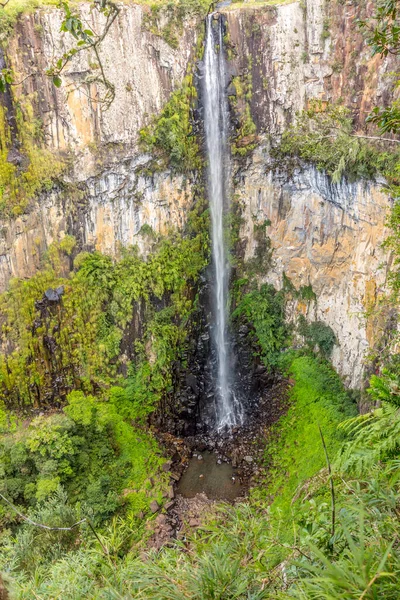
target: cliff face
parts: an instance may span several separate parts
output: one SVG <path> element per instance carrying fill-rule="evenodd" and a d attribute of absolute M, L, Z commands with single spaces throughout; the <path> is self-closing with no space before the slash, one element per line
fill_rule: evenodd
<path fill-rule="evenodd" d="M 297 172 L 290 178 L 285 173 L 266 170 L 262 149 L 254 153 L 252 161 L 242 176 L 235 190 L 245 211 L 245 223 L 240 234 L 248 257 L 252 256 L 257 243 L 254 238 L 254 224 L 270 221 L 265 233 L 271 238 L 273 250 L 272 266 L 264 279 L 280 289 L 284 272 L 297 289 L 311 284 L 317 300 L 309 304 L 298 300 L 289 304 L 287 317 L 293 322 L 300 313 L 312 321 L 321 321 L 332 327 L 339 342 L 334 348 L 332 360 L 349 385 L 356 387 L 362 382 L 363 358 L 375 341 L 373 317 L 367 317 L 367 313 L 382 295 L 387 277 L 388 257 L 382 246 L 386 233 L 384 224 L 389 206 L 388 198 L 379 185 L 362 182 L 333 184 L 327 176 L 311 167 Z"/>
<path fill-rule="evenodd" d="M 264 277 L 280 287 L 283 271 L 298 285 L 312 284 L 317 300 L 308 316 L 330 324 L 340 342 L 334 352 L 334 363 L 352 385 L 361 383 L 363 358 L 372 340 L 371 327 L 364 315 L 384 288 L 387 258 L 380 245 L 385 236 L 384 225 L 388 201 L 377 183 L 331 184 L 328 178 L 309 167 L 293 175 L 269 171 L 267 146 L 263 141 L 265 134 L 278 135 L 313 97 L 326 101 L 344 100 L 360 123 L 377 99 L 389 95 L 391 60 L 372 59 L 353 23 L 357 8 L 352 2 L 325 5 L 324 0 L 307 0 L 304 5 L 297 2 L 273 6 L 244 4 L 224 8 L 229 36 L 231 76 L 251 78 L 251 111 L 261 143 L 251 158 L 236 166 L 236 191 L 244 207 L 245 222 L 242 232 L 248 257 L 255 250 L 254 222 L 272 221 L 267 231 L 274 248 L 273 270 Z M 75 234 L 79 247 L 117 254 L 119 245 L 136 244 L 145 252 L 147 239 L 141 230 L 145 223 L 161 233 L 171 226 L 181 227 L 194 197 L 192 180 L 166 171 L 148 175 L 145 167 L 151 158 L 138 150 L 138 132 L 164 105 L 173 89 L 179 86 L 189 65 L 195 60 L 199 31 L 196 21 L 186 22 L 176 50 L 144 26 L 148 7 L 123 4 L 120 15 L 100 48 L 106 74 L 116 88 L 115 100 L 107 111 L 97 100 L 98 88 L 90 79 L 91 57 L 77 55 L 63 75 L 63 87 L 56 90 L 43 74 L 48 64 L 66 50 L 66 39 L 58 33 L 62 14 L 56 9 L 43 10 L 21 17 L 8 49 L 8 59 L 21 78 L 33 72 L 15 92 L 19 97 L 29 95 L 35 114 L 42 120 L 46 145 L 54 151 L 70 155 L 73 166 L 68 180 L 72 187 L 43 194 L 24 216 L 0 222 L 0 287 L 5 290 L 10 276 L 29 277 L 35 272 L 48 245 L 68 233 Z M 99 26 L 86 3 L 80 9 L 86 21 L 95 28 Z M 305 307 L 292 305 L 290 318 Z"/>
<path fill-rule="evenodd" d="M 237 11 L 234 4 L 225 11 L 234 56 L 231 65 L 233 73 L 239 75 L 250 70 L 253 87 L 251 102 L 252 113 L 259 131 L 266 131 L 274 135 L 280 133 L 292 120 L 296 112 L 307 107 L 309 100 L 317 98 L 324 102 L 342 101 L 351 109 L 356 121 L 362 123 L 370 110 L 381 100 L 387 100 L 391 93 L 391 73 L 395 65 L 393 58 L 382 61 L 379 57 L 371 58 L 371 50 L 364 42 L 355 21 L 363 15 L 363 9 L 355 2 L 335 2 L 327 3 L 323 0 L 307 0 L 303 3 L 297 2 L 279 5 L 275 7 L 245 5 Z"/>
<path fill-rule="evenodd" d="M 119 158 L 125 158 L 137 151 L 138 132 L 146 123 L 150 116 L 159 112 L 167 100 L 172 90 L 180 85 L 196 47 L 196 28 L 189 22 L 183 32 L 178 49 L 173 49 L 161 38 L 149 32 L 143 21 L 150 11 L 149 7 L 134 5 L 122 5 L 120 15 L 111 28 L 100 48 L 101 59 L 107 78 L 115 87 L 115 99 L 108 108 L 98 101 L 101 96 L 101 87 L 94 81 L 99 72 L 96 58 L 86 52 L 77 54 L 63 72 L 63 86 L 57 90 L 45 73 L 46 68 L 71 47 L 71 37 L 60 33 L 63 11 L 42 9 L 22 17 L 16 27 L 16 34 L 9 45 L 8 52 L 13 69 L 23 77 L 32 73 L 15 92 L 20 96 L 30 96 L 36 115 L 42 119 L 46 144 L 54 150 L 68 152 L 73 156 L 73 180 L 84 181 L 99 170 L 97 162 L 99 148 L 106 148 L 108 156 L 111 151 Z M 102 31 L 102 17 L 86 3 L 80 6 L 81 19 L 96 31 Z"/>

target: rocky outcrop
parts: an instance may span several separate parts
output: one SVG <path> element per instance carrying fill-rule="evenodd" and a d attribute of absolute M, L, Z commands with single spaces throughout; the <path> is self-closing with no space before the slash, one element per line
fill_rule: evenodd
<path fill-rule="evenodd" d="M 371 50 L 365 43 L 356 23 L 357 18 L 364 16 L 367 9 L 352 1 L 327 3 L 323 0 L 307 0 L 303 2 L 294 2 L 275 6 L 245 5 L 238 11 L 234 5 L 224 9 L 233 59 L 230 63 L 232 73 L 239 76 L 250 73 L 252 84 L 251 106 L 252 114 L 259 131 L 265 131 L 273 135 L 279 134 L 293 119 L 296 112 L 307 107 L 309 100 L 317 98 L 324 102 L 340 101 L 350 108 L 356 121 L 363 124 L 368 113 L 379 101 L 388 101 L 392 93 L 393 71 L 396 62 L 391 58 L 371 57 Z"/>
<path fill-rule="evenodd" d="M 152 234 L 166 234 L 170 228 L 181 228 L 185 223 L 188 211 L 193 202 L 191 185 L 183 176 L 174 176 L 168 171 L 146 175 L 144 169 L 150 157 L 140 155 L 121 164 L 107 169 L 101 175 L 90 177 L 80 189 L 55 190 L 51 193 L 41 197 L 40 202 L 24 215 L 2 223 L 0 238 L 0 289 L 6 289 L 10 277 L 30 277 L 40 266 L 44 253 L 52 242 L 61 240 L 66 234 L 73 234 L 78 242 L 78 249 L 95 250 L 116 255 L 122 246 L 137 245 L 144 254 L 152 243 Z"/>

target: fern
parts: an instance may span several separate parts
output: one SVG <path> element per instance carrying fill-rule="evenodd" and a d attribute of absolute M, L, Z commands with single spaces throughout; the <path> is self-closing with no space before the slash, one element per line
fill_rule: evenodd
<path fill-rule="evenodd" d="M 350 440 L 344 444 L 337 458 L 337 465 L 340 470 L 358 475 L 365 473 L 378 461 L 396 457 L 400 447 L 400 411 L 396 406 L 386 403 L 383 406 L 365 415 L 361 415 L 343 422 L 338 426 L 350 436 Z"/>
<path fill-rule="evenodd" d="M 367 390 L 375 400 L 387 402 L 395 406 L 400 407 L 400 379 L 399 374 L 392 372 L 387 369 L 383 369 L 381 378 L 373 374 L 370 380 L 370 388 Z"/>

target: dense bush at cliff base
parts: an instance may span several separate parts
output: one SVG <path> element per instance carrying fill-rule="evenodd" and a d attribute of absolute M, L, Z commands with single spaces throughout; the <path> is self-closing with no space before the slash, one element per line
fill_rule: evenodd
<path fill-rule="evenodd" d="M 197 280 L 208 260 L 208 242 L 207 229 L 207 215 L 199 207 L 189 215 L 187 232 L 185 236 L 172 233 L 163 240 L 151 235 L 152 252 L 146 261 L 135 248 L 125 249 L 117 261 L 99 253 L 81 253 L 76 256 L 73 271 L 68 271 L 76 243 L 70 235 L 50 247 L 45 268 L 29 280 L 15 280 L 0 298 L 0 310 L 2 315 L 1 338 L 4 350 L 0 358 L 0 492 L 23 511 L 45 511 L 46 501 L 54 502 L 53 494 L 67 498 L 67 507 L 78 521 L 83 514 L 100 526 L 111 517 L 120 514 L 130 518 L 147 511 L 152 500 L 161 503 L 168 476 L 159 469 L 165 460 L 146 423 L 146 417 L 173 394 L 173 368 L 186 348 L 191 329 L 191 318 L 196 308 Z M 0 517 L 4 531 L 11 533 L 21 520 L 9 506 L 1 506 Z"/>
<path fill-rule="evenodd" d="M 1 557 L 3 568 L 10 570 L 17 598 L 30 598 L 33 594 L 48 600 L 60 594 L 68 600 L 83 598 L 191 598 L 323 598 L 327 599 L 397 598 L 397 580 L 400 570 L 400 557 L 394 541 L 400 533 L 397 515 L 400 493 L 398 461 L 392 456 L 382 456 L 356 479 L 346 467 L 336 462 L 336 455 L 346 438 L 343 432 L 336 437 L 337 425 L 346 421 L 355 411 L 354 405 L 331 368 L 319 358 L 292 355 L 286 358 L 288 373 L 296 380 L 290 394 L 289 410 L 268 447 L 268 461 L 272 459 L 277 471 L 265 488 L 256 489 L 247 503 L 232 507 L 221 507 L 189 541 L 189 551 L 183 552 L 179 545 L 148 556 L 146 562 L 137 556 L 142 545 L 127 523 L 116 525 L 101 537 L 110 555 L 104 556 L 98 542 L 83 531 L 84 545 L 65 554 L 57 560 L 57 548 L 52 550 L 53 563 L 45 569 L 36 571 L 35 582 L 24 577 L 20 567 L 28 568 L 34 552 L 22 536 L 17 545 L 4 545 Z M 333 529 L 330 483 L 319 427 L 323 433 L 325 444 L 332 463 L 335 494 L 335 516 Z M 48 504 L 54 512 L 65 510 L 62 493 Z M 65 551 L 71 548 L 71 539 L 63 541 Z M 45 507 L 39 508 L 35 514 L 45 516 Z M 380 385 L 375 381 L 373 394 L 379 393 Z M 365 444 L 368 448 L 368 430 L 364 431 Z M 121 551 L 128 544 L 130 552 Z"/>

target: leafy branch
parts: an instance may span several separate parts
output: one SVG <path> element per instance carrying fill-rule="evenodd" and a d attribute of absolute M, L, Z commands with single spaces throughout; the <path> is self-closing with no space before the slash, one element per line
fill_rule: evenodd
<path fill-rule="evenodd" d="M 45 71 L 46 75 L 51 78 L 54 85 L 59 89 L 62 84 L 61 74 L 66 67 L 79 52 L 94 52 L 100 72 L 100 77 L 93 77 L 85 83 L 98 83 L 106 89 L 103 98 L 96 98 L 97 102 L 103 103 L 107 109 L 115 99 L 115 86 L 106 76 L 99 49 L 120 11 L 119 7 L 111 0 L 94 0 L 97 11 L 104 16 L 106 20 L 101 32 L 97 33 L 91 28 L 84 24 L 78 13 L 72 12 L 68 2 L 62 1 L 60 5 L 63 9 L 65 16 L 61 24 L 60 32 L 72 35 L 76 42 L 75 46 L 66 52 L 50 67 Z M 30 73 L 22 81 L 15 81 L 12 69 L 6 67 L 0 70 L 0 93 L 4 93 L 8 86 L 15 86 L 20 85 L 27 79 L 37 73 Z M 7 1 L 0 4 L 3 9 L 10 0 L 6 0 Z"/>
<path fill-rule="evenodd" d="M 400 56 L 400 21 L 399 17 L 400 7 L 400 0 L 378 0 L 377 6 L 375 12 L 369 20 L 359 20 L 358 24 L 361 29 L 366 35 L 366 42 L 371 46 L 373 56 L 378 54 L 385 58 L 389 55 L 396 56 Z M 382 133 L 396 133 L 400 132 L 400 101 L 395 101 L 387 108 L 375 107 L 367 118 L 366 121 L 377 125 Z"/>
<path fill-rule="evenodd" d="M 373 55 L 379 54 L 385 58 L 390 54 L 395 56 L 400 55 L 400 23 L 398 17 L 400 6 L 400 0 L 383 0 L 378 3 L 375 13 L 368 21 L 360 20 L 358 22 L 359 27 L 366 32 L 366 42 L 372 47 Z"/>
<path fill-rule="evenodd" d="M 27 516 L 20 512 L 4 495 L 0 493 L 0 497 L 21 519 L 26 522 L 35 527 L 50 531 L 72 531 L 83 523 L 87 523 L 92 532 L 99 543 L 101 547 L 104 554 L 108 557 L 108 551 L 102 542 L 99 536 L 90 520 L 86 517 L 78 521 L 72 525 L 63 527 L 54 526 L 50 526 L 40 523 L 35 522 Z"/>
<path fill-rule="evenodd" d="M 62 84 L 61 75 L 64 69 L 77 54 L 83 51 L 93 51 L 96 57 L 100 71 L 101 76 L 92 79 L 93 82 L 101 83 L 105 88 L 106 91 L 104 97 L 100 101 L 108 108 L 113 101 L 115 96 L 115 87 L 106 76 L 100 55 L 99 48 L 109 31 L 120 11 L 119 7 L 111 0 L 97 0 L 95 4 L 99 12 L 106 17 L 106 22 L 101 33 L 97 34 L 90 28 L 85 25 L 78 14 L 72 12 L 67 2 L 62 2 L 62 6 L 65 12 L 65 17 L 61 25 L 61 31 L 72 35 L 77 42 L 75 46 L 65 53 L 57 61 L 53 66 L 46 70 L 46 74 L 51 77 L 55 86 L 59 88 Z"/>

